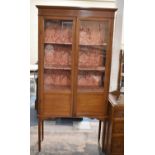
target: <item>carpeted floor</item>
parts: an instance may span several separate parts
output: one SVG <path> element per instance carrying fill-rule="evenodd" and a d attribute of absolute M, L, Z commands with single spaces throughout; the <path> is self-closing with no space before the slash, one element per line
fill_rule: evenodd
<path fill-rule="evenodd" d="M 31 85 L 30 92 L 31 90 L 30 105 L 31 122 L 30 127 L 30 140 L 31 138 L 30 147 L 30 154 L 33 155 L 104 155 L 98 146 L 97 138 L 98 126 L 98 121 L 93 119 L 83 118 L 82 120 L 76 119 L 59 119 L 49 120 L 45 121 L 44 130 L 44 140 L 42 143 L 42 150 L 39 154 L 38 149 L 37 141 L 38 136 L 36 112 L 34 108 L 35 95 L 34 82 L 35 81 L 31 80 Z"/>

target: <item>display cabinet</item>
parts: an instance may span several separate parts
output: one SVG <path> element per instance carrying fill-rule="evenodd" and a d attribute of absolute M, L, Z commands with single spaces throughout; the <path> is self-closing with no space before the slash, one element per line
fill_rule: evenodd
<path fill-rule="evenodd" d="M 39 151 L 41 148 L 41 139 L 43 132 L 43 120 L 48 118 L 63 117 L 87 117 L 96 118 L 102 120 L 107 116 L 107 110 L 110 74 L 113 32 L 114 14 L 117 9 L 91 8 L 63 7 L 41 6 L 37 6 L 39 18 L 38 17 L 39 33 L 38 45 L 39 55 L 38 94 L 38 103 L 39 135 Z"/>

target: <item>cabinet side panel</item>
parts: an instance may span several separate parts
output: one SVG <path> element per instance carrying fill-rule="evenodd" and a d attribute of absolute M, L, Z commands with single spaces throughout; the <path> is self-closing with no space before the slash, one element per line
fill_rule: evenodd
<path fill-rule="evenodd" d="M 109 19 L 109 31 L 110 29 L 109 34 L 109 44 L 107 48 L 106 59 L 106 63 L 105 67 L 106 65 L 105 76 L 105 83 L 104 87 L 105 93 L 105 101 L 108 105 L 108 97 L 109 91 L 110 81 L 111 67 L 112 53 L 112 49 L 113 37 L 114 19 Z"/>

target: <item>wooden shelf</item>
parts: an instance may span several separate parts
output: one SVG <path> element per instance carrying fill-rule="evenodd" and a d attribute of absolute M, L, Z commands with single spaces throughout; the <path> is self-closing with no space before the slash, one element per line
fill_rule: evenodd
<path fill-rule="evenodd" d="M 71 87 L 69 86 L 54 86 L 44 85 L 44 92 L 47 93 L 71 93 Z"/>
<path fill-rule="evenodd" d="M 105 71 L 105 67 L 94 67 L 90 68 L 89 66 L 89 68 L 85 67 L 79 67 L 78 69 L 81 71 Z"/>
<path fill-rule="evenodd" d="M 72 45 L 72 43 L 62 43 L 50 42 L 44 42 L 44 44 L 50 44 L 63 45 Z"/>
<path fill-rule="evenodd" d="M 86 93 L 89 92 L 104 92 L 104 88 L 102 87 L 83 87 L 85 86 L 81 87 L 82 86 L 78 87 L 78 92 Z"/>
<path fill-rule="evenodd" d="M 80 48 L 84 47 L 88 47 L 92 49 L 100 50 L 104 51 L 102 50 L 106 50 L 106 47 L 103 45 L 80 45 Z"/>
<path fill-rule="evenodd" d="M 104 44 L 78 44 L 81 46 L 107 46 L 107 43 L 102 43 Z"/>
<path fill-rule="evenodd" d="M 64 66 L 48 66 L 44 65 L 44 69 L 49 69 L 53 70 L 51 69 L 56 70 L 71 70 L 71 67 L 67 66 L 62 67 Z"/>

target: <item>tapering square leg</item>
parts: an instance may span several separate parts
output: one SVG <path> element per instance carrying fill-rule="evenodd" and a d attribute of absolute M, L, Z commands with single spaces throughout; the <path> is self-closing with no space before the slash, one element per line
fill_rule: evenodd
<path fill-rule="evenodd" d="M 102 137 L 102 150 L 103 152 L 105 148 L 106 134 L 106 126 L 107 120 L 104 120 L 103 123 L 102 134 L 103 132 Z"/>
<path fill-rule="evenodd" d="M 40 153 L 41 149 L 41 142 L 42 128 L 42 122 L 39 118 L 38 123 L 38 150 Z"/>
<path fill-rule="evenodd" d="M 101 125 L 102 121 L 100 120 L 99 119 L 99 123 L 98 136 L 98 142 L 100 142 L 101 129 Z"/>
<path fill-rule="evenodd" d="M 44 121 L 42 121 L 42 142 L 44 139 Z"/>

